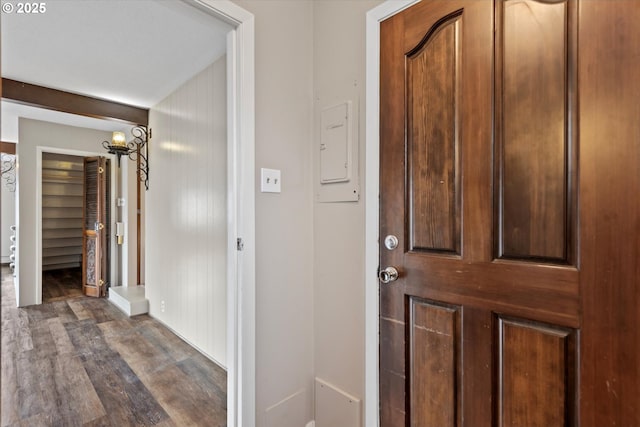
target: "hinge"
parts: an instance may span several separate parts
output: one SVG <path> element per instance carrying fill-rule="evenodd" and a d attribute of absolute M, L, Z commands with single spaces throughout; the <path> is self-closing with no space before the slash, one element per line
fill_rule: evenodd
<path fill-rule="evenodd" d="M 148 131 L 148 139 L 149 141 L 152 137 L 152 128 L 149 128 Z"/>
<path fill-rule="evenodd" d="M 239 251 L 243 251 L 244 247 L 244 243 L 242 238 L 237 238 L 237 250 Z"/>

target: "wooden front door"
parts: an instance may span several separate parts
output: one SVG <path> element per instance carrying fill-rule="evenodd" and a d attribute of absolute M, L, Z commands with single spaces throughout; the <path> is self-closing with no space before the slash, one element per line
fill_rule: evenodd
<path fill-rule="evenodd" d="M 108 267 L 109 252 L 108 247 L 108 227 L 109 223 L 108 212 L 108 184 L 109 180 L 108 163 L 104 157 L 89 157 L 84 159 L 84 203 L 83 226 L 83 293 L 88 296 L 97 297 L 105 297 L 109 274 Z"/>
<path fill-rule="evenodd" d="M 551 0 L 425 0 L 381 23 L 380 141 L 381 145 L 380 252 L 381 285 L 380 298 L 380 426 L 506 426 L 541 427 L 566 426 L 640 425 L 640 317 L 637 306 L 640 302 L 640 132 L 638 122 L 640 86 L 637 73 L 640 66 L 639 5 L 621 0 L 615 9 L 597 1 Z"/>

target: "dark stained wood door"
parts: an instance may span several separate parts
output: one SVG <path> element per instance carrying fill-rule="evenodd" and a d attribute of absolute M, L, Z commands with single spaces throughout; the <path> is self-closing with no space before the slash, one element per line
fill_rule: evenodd
<path fill-rule="evenodd" d="M 635 23 L 640 17 L 640 3 L 621 1 L 615 9 L 599 1 L 549 0 L 425 0 L 381 23 L 380 135 L 381 157 L 380 268 L 396 267 L 400 278 L 380 286 L 380 417 L 382 426 L 521 426 L 526 427 L 640 425 L 640 314 L 640 124 L 640 86 L 637 72 L 640 68 L 640 33 Z M 397 237 L 397 248 L 385 243 Z"/>
<path fill-rule="evenodd" d="M 107 217 L 108 207 L 108 179 L 107 160 L 103 157 L 86 157 L 84 161 L 84 203 L 83 226 L 83 293 L 88 296 L 97 297 L 102 297 L 106 294 L 108 271 L 108 260 L 109 256 L 108 245 L 108 235 L 107 231 L 109 222 Z"/>

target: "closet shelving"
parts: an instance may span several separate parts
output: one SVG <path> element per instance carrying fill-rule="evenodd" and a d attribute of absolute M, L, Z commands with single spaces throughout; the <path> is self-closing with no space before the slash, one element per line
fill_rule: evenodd
<path fill-rule="evenodd" d="M 83 184 L 83 158 L 81 157 L 50 153 L 43 153 L 42 173 L 42 271 L 69 268 L 81 267 L 82 255 Z"/>

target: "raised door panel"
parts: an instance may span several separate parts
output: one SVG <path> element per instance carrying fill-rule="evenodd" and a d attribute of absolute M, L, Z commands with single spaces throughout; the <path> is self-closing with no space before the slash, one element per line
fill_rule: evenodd
<path fill-rule="evenodd" d="M 460 322 L 460 307 L 448 306 L 412 298 L 410 304 L 409 341 L 410 374 L 409 385 L 411 426 L 453 427 L 457 425 L 459 378 Z"/>
<path fill-rule="evenodd" d="M 575 181 L 571 169 L 574 153 L 572 118 L 575 114 L 575 103 L 569 91 L 575 83 L 575 69 L 571 65 L 575 50 L 573 33 L 576 27 L 575 1 L 504 0 L 497 3 L 496 10 L 496 92 L 496 125 L 498 170 L 498 256 L 503 258 L 542 260 L 555 263 L 571 263 L 573 220 L 571 198 Z"/>
<path fill-rule="evenodd" d="M 420 44 L 407 54 L 406 80 L 407 84 L 407 126 L 409 202 L 408 215 L 410 250 L 431 250 L 460 253 L 460 183 L 458 117 L 459 111 L 459 80 L 461 14 L 457 13 L 437 23 L 426 35 Z"/>
<path fill-rule="evenodd" d="M 380 322 L 380 368 L 385 372 L 380 377 L 380 420 L 382 426 L 397 427 L 404 426 L 407 415 L 406 406 L 406 383 L 404 351 L 405 341 L 405 322 L 387 317 L 381 317 Z"/>
<path fill-rule="evenodd" d="M 574 425 L 575 404 L 576 354 L 575 332 L 570 329 L 499 317 L 497 322 L 498 330 L 496 334 L 499 339 L 498 346 L 498 397 L 497 404 L 498 422 L 499 427 L 523 426 L 532 427 L 562 427 Z"/>

